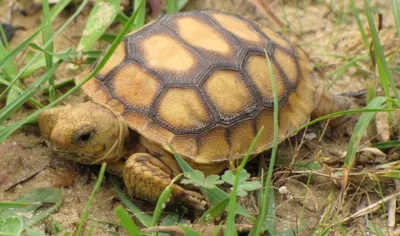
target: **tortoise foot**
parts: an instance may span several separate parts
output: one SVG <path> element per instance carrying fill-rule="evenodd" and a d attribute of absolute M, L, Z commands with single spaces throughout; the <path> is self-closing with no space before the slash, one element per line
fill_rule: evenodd
<path fill-rule="evenodd" d="M 171 177 L 172 173 L 167 166 L 162 163 L 159 159 L 146 153 L 135 153 L 126 161 L 123 173 L 124 181 L 130 195 L 134 197 L 148 201 L 153 203 L 157 202 L 162 192 L 170 183 L 172 179 Z M 172 192 L 171 201 L 183 203 L 187 207 L 197 211 L 204 211 L 206 208 L 206 203 L 205 199 L 201 194 L 194 191 L 187 190 L 176 184 L 172 184 Z"/>

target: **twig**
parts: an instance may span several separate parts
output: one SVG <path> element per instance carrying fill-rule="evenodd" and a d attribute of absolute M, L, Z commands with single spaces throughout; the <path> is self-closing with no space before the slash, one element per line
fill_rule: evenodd
<path fill-rule="evenodd" d="M 184 231 L 178 226 L 154 226 L 156 227 L 151 227 L 143 229 L 142 228 L 142 232 L 148 233 L 155 232 L 169 233 L 173 236 L 184 236 L 186 235 Z M 204 236 L 214 235 L 215 230 L 220 226 L 217 225 L 184 225 L 194 230 Z M 236 231 L 239 233 L 248 233 L 252 229 L 253 225 L 245 224 L 235 224 Z M 225 225 L 222 225 L 218 235 L 222 235 L 226 227 Z"/>
<path fill-rule="evenodd" d="M 400 196 L 400 192 L 397 192 L 382 199 L 372 204 L 361 210 L 360 210 L 348 217 L 347 217 L 340 222 L 343 223 L 344 223 L 350 220 L 358 218 L 371 213 L 377 210 L 381 207 L 381 205 L 391 200 L 391 199 L 395 199 L 396 197 Z"/>
<path fill-rule="evenodd" d="M 5 192 L 9 191 L 16 187 L 17 185 L 22 184 L 29 180 L 33 178 L 48 167 L 48 165 L 45 166 L 41 169 L 33 173 L 25 178 L 21 180 L 16 182 L 6 189 L 3 191 Z"/>
<path fill-rule="evenodd" d="M 269 7 L 266 1 L 262 0 L 251 0 L 251 3 L 259 10 L 268 18 L 272 20 L 279 28 L 284 28 L 284 24 L 274 13 Z"/>

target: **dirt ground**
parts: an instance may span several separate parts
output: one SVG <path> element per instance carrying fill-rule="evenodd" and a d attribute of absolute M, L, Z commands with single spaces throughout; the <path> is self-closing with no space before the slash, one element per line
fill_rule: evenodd
<path fill-rule="evenodd" d="M 287 0 L 264 1 L 285 27 L 281 27 L 251 3 L 258 1 L 244 0 L 191 0 L 184 10 L 208 8 L 217 9 L 241 15 L 265 24 L 279 31 L 304 49 L 310 56 L 323 75 L 327 75 L 347 63 L 344 59 L 356 56 L 367 56 L 369 52 L 363 46 L 358 27 L 349 7 L 348 1 L 337 1 L 331 8 L 328 0 L 323 1 L 307 0 L 303 1 Z M 49 233 L 49 223 L 53 220 L 62 224 L 66 231 L 74 232 L 85 205 L 96 181 L 99 168 L 90 168 L 64 160 L 57 159 L 41 137 L 38 125 L 28 125 L 8 138 L 4 143 L 0 144 L 0 201 L 9 201 L 38 187 L 59 187 L 63 194 L 63 202 L 59 210 L 36 229 Z M 292 173 L 282 166 L 277 169 L 274 176 L 275 196 L 277 216 L 277 231 L 296 226 L 299 220 L 301 212 L 304 211 L 303 219 L 309 222 L 310 226 L 317 224 L 327 206 L 331 205 L 338 207 L 335 201 L 340 194 L 340 180 L 315 175 L 307 188 L 307 173 Z M 330 170 L 341 167 L 343 158 L 349 141 L 349 134 L 344 131 L 333 132 L 329 129 L 321 139 L 313 137 L 324 129 L 323 122 L 307 130 L 304 142 L 299 146 L 303 133 L 280 145 L 278 156 L 290 162 L 294 160 L 312 161 L 318 156 L 320 160 L 324 160 Z M 99 221 L 118 222 L 113 210 L 120 204 L 115 198 L 115 193 L 107 176 L 90 210 L 89 218 Z M 351 67 L 335 84 L 331 89 L 336 92 L 353 92 L 361 90 L 375 76 L 368 61 L 360 61 L 357 68 Z M 385 1 L 372 1 L 371 6 L 384 15 L 384 28 L 380 34 L 386 55 L 399 48 L 390 1 Z M 382 198 L 373 193 L 373 185 L 370 189 L 366 188 L 363 193 L 351 192 L 353 194 L 345 204 L 340 205 L 341 212 L 335 216 L 337 221 Z M 11 19 L 12 24 L 24 26 L 27 30 L 18 30 L 10 46 L 15 46 L 31 34 L 40 25 L 41 11 L 34 11 L 25 16 L 14 10 Z M 55 51 L 76 46 L 81 36 L 90 8 L 78 17 L 55 42 Z M 345 224 L 347 235 L 365 235 L 365 218 L 361 218 Z M 56 74 L 58 81 L 67 80 L 78 74 L 81 70 L 71 70 L 64 63 Z M 380 213 L 369 215 L 375 224 L 385 231 L 386 217 Z M 6 123 L 12 123 L 32 112 L 27 106 L 15 113 Z M 77 103 L 84 100 L 84 95 L 76 93 L 62 103 Z M 65 10 L 53 26 L 55 30 L 72 14 Z M 9 12 L 11 0 L 6 0 L 0 4 L 0 12 Z M 390 182 L 384 187 L 384 194 L 389 194 L 396 190 Z M 254 198 L 244 199 L 250 210 L 257 211 L 253 206 L 255 203 Z M 109 235 L 99 227 L 95 230 L 94 235 Z M 361 12 L 363 8 L 363 0 L 354 0 Z M 0 16 L 1 22 L 9 22 L 8 16 L 5 14 Z M 322 80 L 327 84 L 332 81 L 332 77 L 324 76 Z M 367 26 L 367 21 L 363 13 L 360 20 Z M 108 32 L 118 32 L 119 28 L 114 26 Z M 33 76 L 24 81 L 28 84 L 34 80 Z M 98 43 L 96 47 L 103 48 L 106 43 Z M 23 65 L 22 56 L 15 61 Z M 249 166 L 256 166 L 259 162 L 255 160 Z M 346 25 L 339 21 L 346 17 Z M 330 235 L 340 234 L 332 231 Z M 40 43 L 40 36 L 36 41 Z"/>

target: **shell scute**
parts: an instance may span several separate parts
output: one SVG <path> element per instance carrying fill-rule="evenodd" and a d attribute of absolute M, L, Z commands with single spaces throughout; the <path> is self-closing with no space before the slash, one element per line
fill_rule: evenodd
<path fill-rule="evenodd" d="M 156 97 L 159 93 L 161 91 L 162 85 L 161 81 L 156 77 L 151 74 L 144 71 L 137 65 L 133 63 L 129 63 L 118 69 L 114 74 L 111 79 L 112 87 L 116 97 L 124 103 L 126 107 L 134 107 L 135 109 L 148 111 L 151 106 L 155 100 Z"/>
<path fill-rule="evenodd" d="M 206 61 L 205 58 L 192 50 L 186 45 L 180 42 L 176 35 L 158 23 L 153 23 L 146 31 L 140 34 L 132 34 L 127 39 L 127 58 L 140 62 L 145 71 L 149 71 L 159 75 L 158 77 L 163 80 L 165 84 L 196 84 L 201 79 L 199 75 L 204 74 L 207 69 L 212 65 Z"/>
<path fill-rule="evenodd" d="M 213 123 L 213 119 L 203 99 L 197 89 L 191 88 L 168 88 L 161 98 L 154 113 L 155 118 L 166 128 L 176 133 L 186 133 L 197 132 L 212 124 Z"/>
<path fill-rule="evenodd" d="M 185 12 L 175 17 L 166 17 L 166 19 L 162 21 L 162 25 L 176 34 L 183 43 L 204 57 L 209 63 L 214 64 L 220 63 L 232 67 L 237 67 L 241 57 L 243 54 L 243 48 L 239 42 L 217 24 L 216 24 L 206 15 L 199 13 L 195 14 L 192 12 Z"/>
<path fill-rule="evenodd" d="M 257 109 L 256 100 L 251 91 L 251 90 L 245 82 L 238 71 L 228 70 L 218 70 L 213 72 L 203 84 L 203 89 L 210 99 L 216 108 L 219 117 L 224 123 L 229 122 L 241 116 L 251 113 Z"/>

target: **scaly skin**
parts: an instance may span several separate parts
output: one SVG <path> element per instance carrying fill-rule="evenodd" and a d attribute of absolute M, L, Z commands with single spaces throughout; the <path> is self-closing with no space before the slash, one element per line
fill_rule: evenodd
<path fill-rule="evenodd" d="M 128 191 L 131 196 L 156 203 L 161 193 L 170 183 L 172 178 L 176 175 L 175 171 L 170 171 L 170 165 L 161 161 L 165 158 L 158 158 L 154 157 L 149 154 L 140 152 L 132 154 L 126 162 L 124 166 L 120 165 L 121 158 L 137 150 L 126 150 L 123 145 L 139 140 L 131 140 L 129 137 L 128 126 L 121 118 L 106 107 L 92 102 L 88 102 L 74 106 L 67 105 L 67 106 L 50 109 L 42 113 L 39 117 L 39 123 L 43 136 L 52 143 L 54 149 L 64 158 L 79 162 L 85 164 L 99 164 L 103 162 L 108 162 L 112 172 L 123 176 Z M 205 211 L 205 203 L 201 194 L 193 191 L 186 190 L 175 183 L 172 187 L 172 200 L 181 202 L 190 208 L 201 211 Z"/>
<path fill-rule="evenodd" d="M 146 153 L 134 153 L 127 161 L 123 173 L 124 181 L 130 195 L 146 200 L 150 202 L 156 203 L 161 193 L 171 182 L 171 177 L 165 170 L 167 167 L 158 159 Z M 178 185 L 174 184 L 172 186 L 172 201 L 179 201 L 198 210 L 204 211 L 205 204 L 201 201 L 202 197 L 199 193 L 192 191 L 186 190 Z"/>

